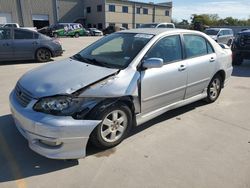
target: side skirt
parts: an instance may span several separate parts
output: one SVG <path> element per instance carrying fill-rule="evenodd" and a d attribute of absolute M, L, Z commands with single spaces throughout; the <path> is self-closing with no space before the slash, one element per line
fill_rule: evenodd
<path fill-rule="evenodd" d="M 144 114 L 143 113 L 136 115 L 136 118 L 137 126 L 142 124 L 164 113 L 171 110 L 187 105 L 194 102 L 198 101 L 207 97 L 207 91 L 205 90 L 204 92 L 200 94 L 190 98 L 174 103 L 167 106 L 163 107 L 151 112 Z"/>

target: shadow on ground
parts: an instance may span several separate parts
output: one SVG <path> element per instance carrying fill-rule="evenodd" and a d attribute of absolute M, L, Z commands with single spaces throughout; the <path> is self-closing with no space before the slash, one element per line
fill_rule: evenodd
<path fill-rule="evenodd" d="M 35 153 L 29 149 L 27 141 L 23 137 L 18 131 L 15 126 L 11 115 L 0 116 L 0 182 L 5 182 L 42 174 L 44 174 L 55 171 L 71 167 L 78 165 L 78 160 L 63 161 L 65 160 L 56 160 L 48 159 L 39 155 Z"/>
<path fill-rule="evenodd" d="M 128 136 L 129 137 L 135 136 L 137 134 L 161 122 L 174 118 L 180 118 L 177 116 L 179 116 L 187 112 L 195 109 L 195 108 L 203 106 L 207 104 L 207 103 L 203 101 L 199 101 L 194 103 L 193 103 L 177 109 L 169 111 L 139 126 L 135 126 L 130 132 Z M 115 148 L 103 151 L 94 147 L 89 143 L 87 149 L 87 156 L 94 155 L 97 157 L 106 157 L 114 153 L 115 152 Z"/>
<path fill-rule="evenodd" d="M 15 126 L 14 122 L 11 115 L 0 116 L 0 182 L 6 182 L 43 174 L 72 167 L 78 165 L 78 160 L 56 160 L 48 159 L 36 153 L 29 149 L 27 141 L 23 137 L 18 131 Z M 194 103 L 178 109 L 170 111 L 138 127 L 134 127 L 129 135 L 129 137 L 133 136 L 150 127 L 160 122 L 165 121 L 172 118 L 176 118 L 182 114 L 201 106 L 205 105 L 205 102 L 201 101 Z M 87 156 L 93 155 L 97 157 L 107 157 L 115 152 L 115 148 L 110 149 L 105 151 L 95 148 L 89 144 L 87 148 Z"/>
<path fill-rule="evenodd" d="M 244 63 L 242 65 L 238 66 L 234 66 L 233 72 L 232 75 L 238 77 L 250 77 L 250 61 L 244 61 Z"/>

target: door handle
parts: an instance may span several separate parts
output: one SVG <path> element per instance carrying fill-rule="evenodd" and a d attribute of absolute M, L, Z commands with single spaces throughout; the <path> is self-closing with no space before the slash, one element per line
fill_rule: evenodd
<path fill-rule="evenodd" d="M 212 62 L 216 61 L 215 60 L 214 56 L 213 58 L 212 56 L 209 61 Z"/>
<path fill-rule="evenodd" d="M 184 65 L 179 65 L 181 66 L 177 69 L 180 71 L 182 71 L 186 70 L 186 66 Z"/>

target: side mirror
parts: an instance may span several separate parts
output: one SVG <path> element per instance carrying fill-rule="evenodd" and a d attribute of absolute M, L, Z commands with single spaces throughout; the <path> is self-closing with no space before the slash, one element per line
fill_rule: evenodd
<path fill-rule="evenodd" d="M 150 58 L 144 61 L 142 66 L 144 66 L 142 67 L 146 69 L 157 68 L 161 68 L 163 65 L 163 59 L 159 58 Z"/>

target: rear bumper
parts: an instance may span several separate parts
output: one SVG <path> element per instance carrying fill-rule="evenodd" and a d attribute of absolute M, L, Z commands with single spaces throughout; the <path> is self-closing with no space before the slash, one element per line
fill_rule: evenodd
<path fill-rule="evenodd" d="M 23 108 L 15 99 L 13 92 L 10 95 L 10 106 L 13 117 L 17 128 L 24 137 L 28 140 L 29 146 L 32 150 L 48 158 L 59 159 L 75 159 L 85 157 L 86 153 L 86 148 L 89 136 L 93 130 L 101 121 L 97 120 L 76 120 L 70 117 L 63 117 L 47 115 L 45 114 L 36 112 L 32 110 L 32 107 L 36 101 L 32 101 L 26 108 Z M 55 143 L 57 144 L 52 146 L 43 143 Z"/>

